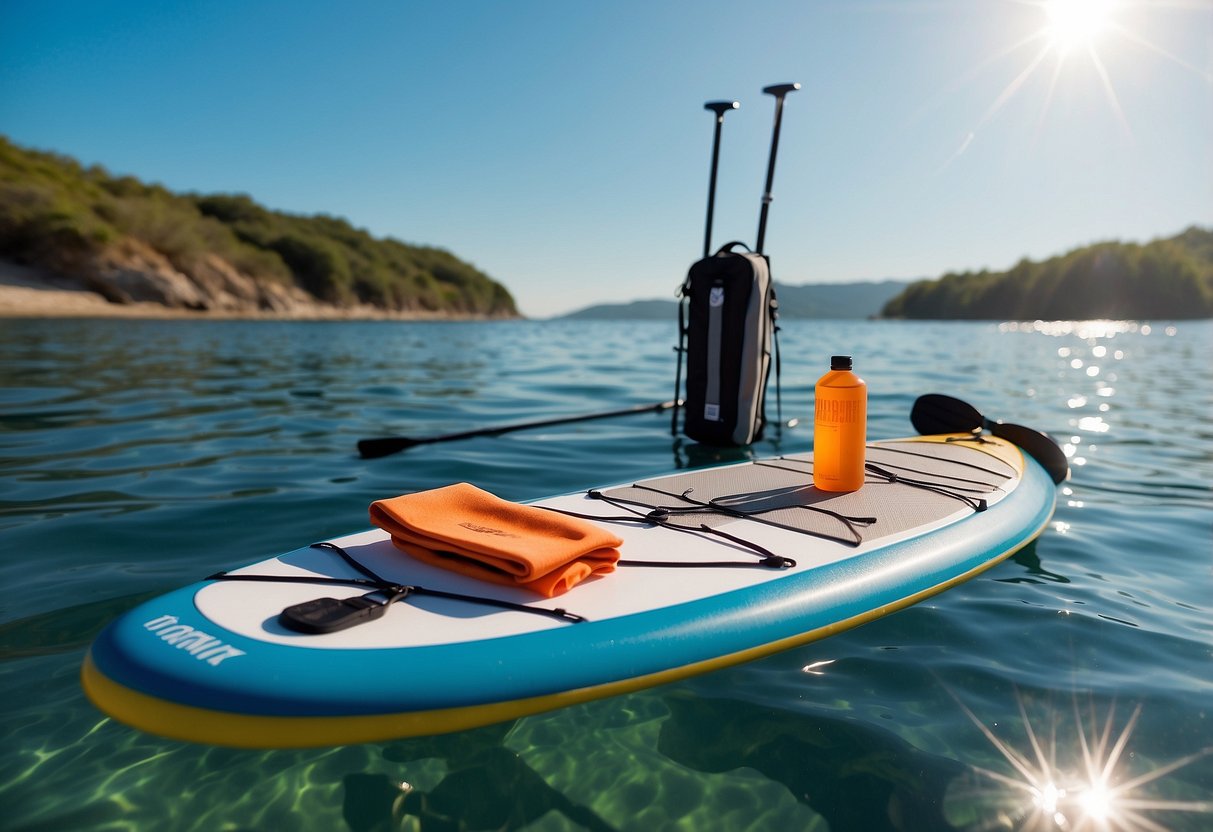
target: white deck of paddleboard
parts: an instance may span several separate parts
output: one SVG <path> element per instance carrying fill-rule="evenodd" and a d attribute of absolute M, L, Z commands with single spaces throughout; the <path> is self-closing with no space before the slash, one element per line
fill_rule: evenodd
<path fill-rule="evenodd" d="M 594 622 L 672 606 L 775 581 L 920 536 L 975 515 L 972 509 L 957 501 L 955 512 L 893 535 L 872 536 L 856 547 L 739 518 L 712 525 L 797 561 L 797 566 L 784 570 L 768 568 L 674 568 L 620 567 L 612 574 L 592 579 L 554 599 L 542 599 L 527 591 L 481 582 L 414 561 L 396 550 L 384 532 L 374 529 L 333 540 L 353 557 L 390 581 L 471 595 L 489 596 L 534 607 L 564 608 Z M 194 597 L 198 610 L 218 626 L 247 637 L 272 643 L 318 649 L 396 648 L 441 645 L 511 636 L 571 625 L 557 619 L 462 602 L 416 596 L 392 606 L 381 620 L 332 634 L 304 636 L 281 627 L 276 618 L 283 608 L 324 596 L 341 598 L 364 594 L 365 589 L 333 585 L 228 581 L 206 584 Z M 617 523 L 602 523 L 625 541 L 620 549 L 624 559 L 677 562 L 712 560 L 750 562 L 758 560 L 752 552 L 723 540 L 663 528 Z M 332 551 L 304 548 L 237 570 L 233 573 L 291 576 L 360 577 Z M 537 505 L 601 516 L 618 516 L 620 511 L 580 492 L 536 501 Z M 1019 482 L 1017 474 L 985 496 L 991 508 L 1012 491 Z M 1012 465 L 988 457 L 1012 474 Z"/>

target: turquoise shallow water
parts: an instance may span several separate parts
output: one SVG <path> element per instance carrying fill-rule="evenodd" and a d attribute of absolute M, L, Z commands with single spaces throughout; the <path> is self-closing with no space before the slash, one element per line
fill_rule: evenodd
<path fill-rule="evenodd" d="M 1213 819 L 1213 323 L 1027 325 L 788 321 L 782 333 L 785 417 L 803 421 L 751 450 L 715 451 L 671 439 L 667 417 L 650 414 L 421 447 L 374 462 L 355 458 L 356 439 L 385 434 L 423 435 L 656 402 L 672 395 L 673 325 L 547 322 L 468 324 L 61 321 L 0 321 L 0 797 L 0 828 L 27 830 L 721 829 L 758 830 L 1210 829 Z M 950 392 L 993 416 L 1045 429 L 1064 442 L 1074 468 L 1051 524 L 1036 544 L 974 580 L 902 612 L 812 645 L 677 684 L 455 735 L 306 751 L 247 752 L 176 743 L 132 731 L 101 716 L 81 693 L 77 673 L 87 645 L 107 621 L 151 595 L 303 543 L 361 529 L 371 500 L 463 479 L 518 500 L 759 454 L 809 449 L 811 384 L 837 352 L 852 352 L 870 388 L 870 436 L 912 434 L 907 413 L 920 392 Z"/>

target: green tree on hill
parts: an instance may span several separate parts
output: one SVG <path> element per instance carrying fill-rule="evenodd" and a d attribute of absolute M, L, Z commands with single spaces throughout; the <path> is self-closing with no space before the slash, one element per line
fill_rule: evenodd
<path fill-rule="evenodd" d="M 1213 317 L 1213 232 L 1194 226 L 1174 237 L 1143 244 L 1112 242 L 1093 244 L 1038 263 L 1024 259 L 1005 272 L 949 273 L 937 280 L 915 282 L 887 303 L 881 313 L 885 318 L 1027 320 L 1116 319 L 1163 318 L 1184 319 Z"/>
<path fill-rule="evenodd" d="M 395 311 L 428 311 L 484 316 L 516 316 L 516 306 L 507 288 L 445 250 L 376 238 L 343 219 L 326 215 L 302 216 L 267 209 L 245 195 L 180 195 L 129 176 L 114 177 L 98 165 L 87 168 L 65 156 L 19 148 L 0 135 L 0 256 L 68 273 L 78 272 L 92 255 L 125 238 L 137 240 L 163 255 L 178 270 L 190 277 L 206 256 L 217 256 L 253 280 L 294 284 L 319 300 L 339 306 L 364 303 Z"/>

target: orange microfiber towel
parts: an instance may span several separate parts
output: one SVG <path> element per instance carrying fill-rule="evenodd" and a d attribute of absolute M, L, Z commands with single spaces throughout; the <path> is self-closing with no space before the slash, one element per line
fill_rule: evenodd
<path fill-rule="evenodd" d="M 609 532 L 583 520 L 540 508 L 508 502 L 465 482 L 449 486 L 374 502 L 370 507 L 371 523 L 389 533 L 396 547 L 421 561 L 480 579 L 527 588 L 547 597 L 560 595 L 587 577 L 614 571 L 622 541 Z"/>

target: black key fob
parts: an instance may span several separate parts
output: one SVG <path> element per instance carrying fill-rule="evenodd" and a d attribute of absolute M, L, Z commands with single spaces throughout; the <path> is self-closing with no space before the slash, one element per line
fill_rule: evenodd
<path fill-rule="evenodd" d="M 288 629 L 307 634 L 324 634 L 342 630 L 380 618 L 384 615 L 391 602 L 384 600 L 383 594 L 377 591 L 363 596 L 341 599 L 324 597 L 285 608 L 278 617 L 279 622 Z"/>

